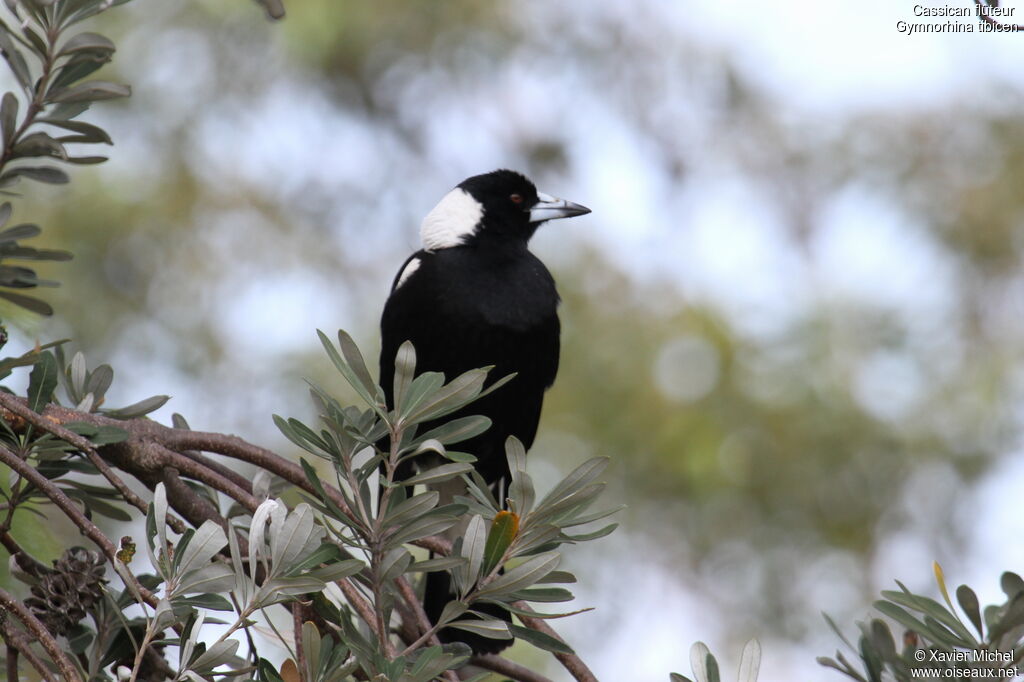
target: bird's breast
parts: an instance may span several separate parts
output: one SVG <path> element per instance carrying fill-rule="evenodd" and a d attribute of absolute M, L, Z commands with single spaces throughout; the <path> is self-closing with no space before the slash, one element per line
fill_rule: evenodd
<path fill-rule="evenodd" d="M 449 295 L 443 297 L 444 301 L 453 306 L 452 314 L 460 316 L 467 320 L 478 320 L 484 324 L 522 331 L 544 323 L 556 316 L 559 299 L 553 279 L 545 267 L 536 259 L 515 263 L 501 263 L 455 271 L 449 274 Z"/>

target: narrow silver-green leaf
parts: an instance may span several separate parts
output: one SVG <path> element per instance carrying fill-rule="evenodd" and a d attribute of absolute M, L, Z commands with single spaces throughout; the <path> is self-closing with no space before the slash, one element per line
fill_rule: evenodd
<path fill-rule="evenodd" d="M 469 521 L 464 535 L 460 554 L 467 559 L 462 584 L 469 588 L 473 586 L 480 574 L 480 570 L 483 562 L 484 552 L 487 536 L 487 526 L 480 515 L 474 515 Z"/>
<path fill-rule="evenodd" d="M 761 661 L 762 650 L 759 641 L 755 639 L 751 639 L 745 645 L 741 655 L 738 677 L 738 682 L 757 682 Z"/>
<path fill-rule="evenodd" d="M 462 620 L 449 623 L 446 627 L 455 628 L 473 633 L 487 638 L 496 639 L 510 639 L 512 636 L 509 630 L 508 624 L 503 621 L 495 620 Z"/>
<path fill-rule="evenodd" d="M 545 633 L 519 626 L 511 625 L 509 629 L 512 635 L 516 638 L 527 642 L 537 647 L 550 652 L 566 654 L 570 655 L 574 654 L 574 650 L 564 642 Z"/>
<path fill-rule="evenodd" d="M 212 520 L 206 520 L 196 531 L 188 545 L 180 554 L 178 558 L 178 571 L 183 573 L 205 566 L 227 543 L 227 538 L 222 528 Z"/>
<path fill-rule="evenodd" d="M 403 485 L 410 486 L 421 484 L 431 484 L 441 482 L 455 477 L 459 475 L 473 470 L 473 465 L 466 463 L 449 463 L 432 468 L 415 475 L 403 481 Z"/>
<path fill-rule="evenodd" d="M 408 341 L 404 341 L 399 348 L 395 359 L 393 385 L 393 404 L 397 407 L 403 405 L 408 391 L 415 377 L 416 359 L 416 353 L 412 343 Z"/>
<path fill-rule="evenodd" d="M 560 555 L 556 553 L 546 553 L 531 558 L 519 565 L 498 576 L 479 591 L 479 595 L 492 595 L 507 592 L 512 592 L 527 588 L 533 585 L 558 566 L 561 559 Z"/>

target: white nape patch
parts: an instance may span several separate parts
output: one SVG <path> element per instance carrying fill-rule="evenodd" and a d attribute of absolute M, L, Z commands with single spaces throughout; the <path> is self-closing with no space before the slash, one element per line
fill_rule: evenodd
<path fill-rule="evenodd" d="M 419 268 L 421 261 L 417 258 L 412 258 L 402 271 L 395 285 L 396 290 Z"/>
<path fill-rule="evenodd" d="M 468 193 L 459 187 L 446 194 L 423 220 L 421 226 L 421 239 L 424 250 L 430 251 L 462 245 L 466 238 L 474 233 L 483 215 L 483 206 Z"/>

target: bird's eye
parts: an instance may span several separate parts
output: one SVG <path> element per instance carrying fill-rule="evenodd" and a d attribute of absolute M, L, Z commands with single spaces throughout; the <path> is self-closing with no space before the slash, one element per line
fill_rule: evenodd
<path fill-rule="evenodd" d="M 523 200 L 523 197 L 519 194 L 512 194 L 509 198 L 513 203 L 517 204 L 521 204 Z"/>

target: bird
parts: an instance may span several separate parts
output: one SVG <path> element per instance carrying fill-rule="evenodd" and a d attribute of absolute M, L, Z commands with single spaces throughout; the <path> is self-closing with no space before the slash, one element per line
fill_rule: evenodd
<path fill-rule="evenodd" d="M 591 213 L 585 206 L 539 192 L 530 180 L 519 172 L 503 169 L 467 178 L 446 194 L 423 220 L 420 229 L 422 247 L 406 259 L 395 277 L 381 317 L 380 381 L 389 409 L 393 409 L 393 382 L 396 355 L 402 343 L 411 340 L 416 352 L 416 372 L 439 371 L 449 380 L 473 368 L 492 367 L 486 385 L 514 373 L 510 382 L 440 421 L 419 425 L 419 434 L 460 416 L 484 415 L 492 422 L 485 432 L 459 444 L 459 449 L 477 457 L 476 470 L 493 489 L 503 490 L 510 477 L 505 451 L 506 438 L 515 435 L 528 451 L 535 440 L 546 390 L 552 386 L 558 370 L 560 349 L 559 297 L 552 274 L 527 246 L 540 225 L 548 221 Z M 434 623 L 452 596 L 447 572 L 428 573 L 424 608 Z M 438 634 L 443 641 L 464 641 L 477 653 L 497 653 L 511 641 L 488 639 L 468 632 L 445 629 Z M 486 605 L 477 610 L 508 620 L 508 611 Z"/>

